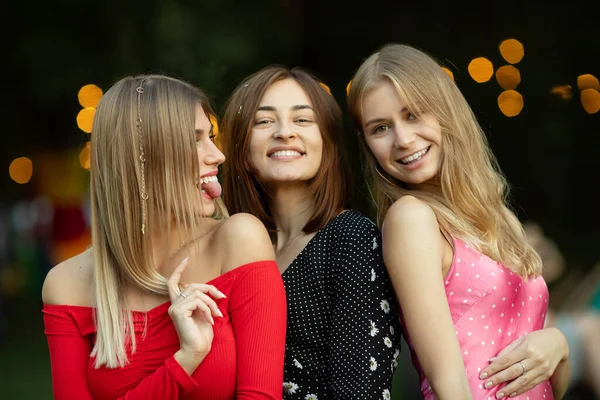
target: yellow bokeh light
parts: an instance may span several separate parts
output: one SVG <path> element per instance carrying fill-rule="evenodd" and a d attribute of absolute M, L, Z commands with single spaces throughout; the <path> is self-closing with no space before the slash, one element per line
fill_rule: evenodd
<path fill-rule="evenodd" d="M 78 127 L 83 131 L 87 133 L 91 133 L 92 131 L 93 122 L 96 110 L 93 108 L 83 108 L 78 114 L 76 119 Z"/>
<path fill-rule="evenodd" d="M 515 39 L 507 39 L 502 42 L 499 47 L 500 52 L 502 56 L 505 60 L 511 64 L 517 63 L 521 61 L 524 55 L 524 47 L 522 43 Z"/>
<path fill-rule="evenodd" d="M 445 67 L 442 67 L 442 69 L 450 78 L 454 80 L 454 76 L 452 72 L 452 71 Z"/>
<path fill-rule="evenodd" d="M 487 59 L 483 57 L 473 59 L 468 66 L 468 71 L 470 75 L 476 82 L 481 83 L 489 81 L 492 76 L 494 72 L 492 63 Z"/>
<path fill-rule="evenodd" d="M 561 98 L 563 100 L 567 101 L 571 100 L 572 96 L 572 89 L 571 85 L 565 84 L 561 84 L 563 85 L 556 85 L 550 90 L 551 95 Z"/>
<path fill-rule="evenodd" d="M 600 92 L 594 89 L 585 89 L 581 91 L 581 102 L 583 107 L 588 114 L 593 114 L 597 113 L 600 109 Z"/>
<path fill-rule="evenodd" d="M 332 93 L 330 89 L 325 83 L 321 82 L 320 83 L 321 87 L 324 87 L 322 88 L 330 94 L 328 95 L 332 95 Z"/>
<path fill-rule="evenodd" d="M 501 67 L 497 70 L 495 75 L 497 81 L 502 88 L 506 90 L 514 89 L 518 86 L 521 81 L 520 71 L 512 65 L 506 65 Z"/>
<path fill-rule="evenodd" d="M 80 90 L 78 94 L 78 98 L 80 105 L 84 108 L 96 108 L 103 94 L 102 90 L 98 86 L 91 84 L 83 86 Z"/>
<path fill-rule="evenodd" d="M 506 90 L 499 95 L 498 100 L 498 105 L 501 111 L 504 115 L 508 117 L 512 117 L 518 115 L 522 110 L 524 105 L 523 98 L 521 94 L 514 90 Z"/>
<path fill-rule="evenodd" d="M 213 115 L 210 115 L 209 118 L 211 123 L 213 127 L 213 134 L 215 135 L 214 139 L 214 143 L 221 152 L 223 149 L 222 144 L 220 138 L 219 131 L 219 127 L 217 117 Z"/>
<path fill-rule="evenodd" d="M 30 181 L 33 172 L 33 168 L 32 161 L 28 158 L 24 157 L 20 157 L 12 161 L 9 167 L 9 174 L 12 180 L 20 184 L 24 184 Z"/>
<path fill-rule="evenodd" d="M 79 157 L 80 165 L 85 169 L 89 170 L 90 168 L 90 160 L 91 146 L 91 142 L 88 141 L 85 146 L 81 151 Z"/>
<path fill-rule="evenodd" d="M 348 97 L 350 92 L 352 81 L 349 81 L 348 85 L 347 83 L 346 91 Z"/>
<path fill-rule="evenodd" d="M 593 89 L 599 91 L 600 91 L 600 84 L 598 78 L 590 74 L 582 74 L 584 75 L 580 75 L 577 79 L 577 82 L 579 90 L 582 91 L 586 89 Z"/>

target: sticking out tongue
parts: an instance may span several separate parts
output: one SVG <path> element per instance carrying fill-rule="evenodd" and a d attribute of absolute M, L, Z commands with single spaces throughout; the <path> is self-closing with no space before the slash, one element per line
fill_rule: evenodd
<path fill-rule="evenodd" d="M 203 190 L 213 199 L 220 197 L 222 190 L 221 186 L 219 182 L 211 182 L 207 183 L 202 183 L 201 185 L 201 189 Z"/>

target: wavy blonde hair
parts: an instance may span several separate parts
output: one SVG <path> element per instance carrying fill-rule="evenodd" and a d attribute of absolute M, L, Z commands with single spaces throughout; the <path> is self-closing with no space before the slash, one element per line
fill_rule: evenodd
<path fill-rule="evenodd" d="M 522 224 L 508 206 L 508 185 L 489 146 L 485 135 L 468 103 L 455 83 L 428 54 L 410 46 L 398 44 L 388 44 L 365 60 L 352 78 L 347 100 L 350 113 L 355 125 L 361 133 L 363 149 L 366 156 L 366 170 L 371 186 L 371 193 L 377 207 L 377 217 L 380 224 L 391 205 L 400 197 L 410 194 L 427 203 L 434 211 L 442 230 L 459 238 L 493 259 L 501 262 L 524 278 L 541 275 L 541 259 L 528 243 Z M 441 126 L 443 153 L 438 177 L 439 191 L 433 193 L 429 191 L 409 190 L 406 185 L 383 170 L 374 158 L 364 140 L 362 104 L 365 95 L 386 80 L 393 84 L 402 102 L 416 115 L 429 114 L 435 117 Z"/>
<path fill-rule="evenodd" d="M 146 291 L 163 295 L 167 294 L 166 280 L 158 271 L 152 259 L 151 238 L 154 232 L 167 232 L 174 224 L 180 232 L 191 232 L 195 238 L 207 228 L 202 223 L 198 189 L 199 170 L 195 134 L 196 106 L 200 105 L 208 116 L 214 114 L 207 98 L 200 90 L 180 80 L 160 75 L 146 75 L 121 79 L 104 94 L 96 111 L 91 137 L 91 159 L 90 178 L 92 225 L 92 249 L 94 260 L 94 296 L 96 311 L 97 338 L 92 352 L 96 368 L 103 366 L 110 368 L 123 366 L 128 362 L 127 349 L 135 352 L 136 344 L 131 313 L 123 296 L 126 285 L 134 285 Z M 215 218 L 226 216 L 226 210 L 218 200 Z M 167 235 L 162 245 L 168 252 L 169 244 Z M 138 87 L 143 87 L 143 93 L 138 93 Z M 141 230 L 145 224 L 145 235 Z"/>

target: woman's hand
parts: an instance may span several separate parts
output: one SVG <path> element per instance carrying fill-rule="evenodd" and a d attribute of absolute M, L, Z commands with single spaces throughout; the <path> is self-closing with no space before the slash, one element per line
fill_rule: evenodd
<path fill-rule="evenodd" d="M 527 391 L 543 381 L 550 379 L 559 364 L 568 358 L 569 351 L 565 336 L 557 328 L 548 328 L 532 332 L 514 341 L 502 350 L 480 374 L 480 378 L 485 380 L 484 387 L 489 388 L 505 382 L 511 382 L 497 393 L 496 398 L 500 399 L 508 396 L 513 397 Z"/>
<path fill-rule="evenodd" d="M 195 284 L 183 285 L 183 292 L 179 283 L 182 273 L 189 263 L 186 257 L 175 269 L 169 278 L 167 284 L 171 305 L 169 309 L 169 314 L 177 332 L 180 343 L 180 350 L 175 353 L 174 357 L 190 376 L 210 351 L 214 334 L 213 335 L 214 316 L 221 317 L 223 316 L 216 303 L 209 295 L 219 299 L 226 296 L 210 284 Z"/>

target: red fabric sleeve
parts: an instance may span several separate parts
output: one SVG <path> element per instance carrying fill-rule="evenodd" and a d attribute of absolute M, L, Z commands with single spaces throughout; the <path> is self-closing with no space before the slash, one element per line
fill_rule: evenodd
<path fill-rule="evenodd" d="M 236 280 L 229 296 L 229 311 L 236 339 L 236 349 L 238 359 L 236 400 L 264 399 L 278 400 L 282 398 L 287 309 L 285 292 L 282 278 L 276 263 L 273 261 L 255 262 L 252 268 L 247 268 Z"/>
<path fill-rule="evenodd" d="M 54 306 L 44 306 L 43 312 L 44 316 L 45 333 L 48 341 L 51 369 L 53 393 L 55 400 L 79 399 L 84 400 L 94 400 L 89 390 L 87 379 L 87 368 L 92 347 L 90 341 L 81 334 L 73 314 L 68 307 Z"/>
<path fill-rule="evenodd" d="M 45 329 L 49 347 L 52 376 L 53 391 L 55 400 L 94 400 L 87 383 L 87 372 L 92 346 L 89 338 L 81 334 L 76 318 L 78 312 L 92 312 L 83 308 L 74 308 L 67 306 L 60 306 L 46 305 L 43 309 Z M 136 387 L 117 399 L 118 400 L 157 399 L 178 398 L 181 393 L 188 393 L 196 388 L 197 384 L 176 361 L 172 356 L 153 373 L 141 381 Z M 109 385 L 118 385 L 119 382 L 105 382 Z"/>

